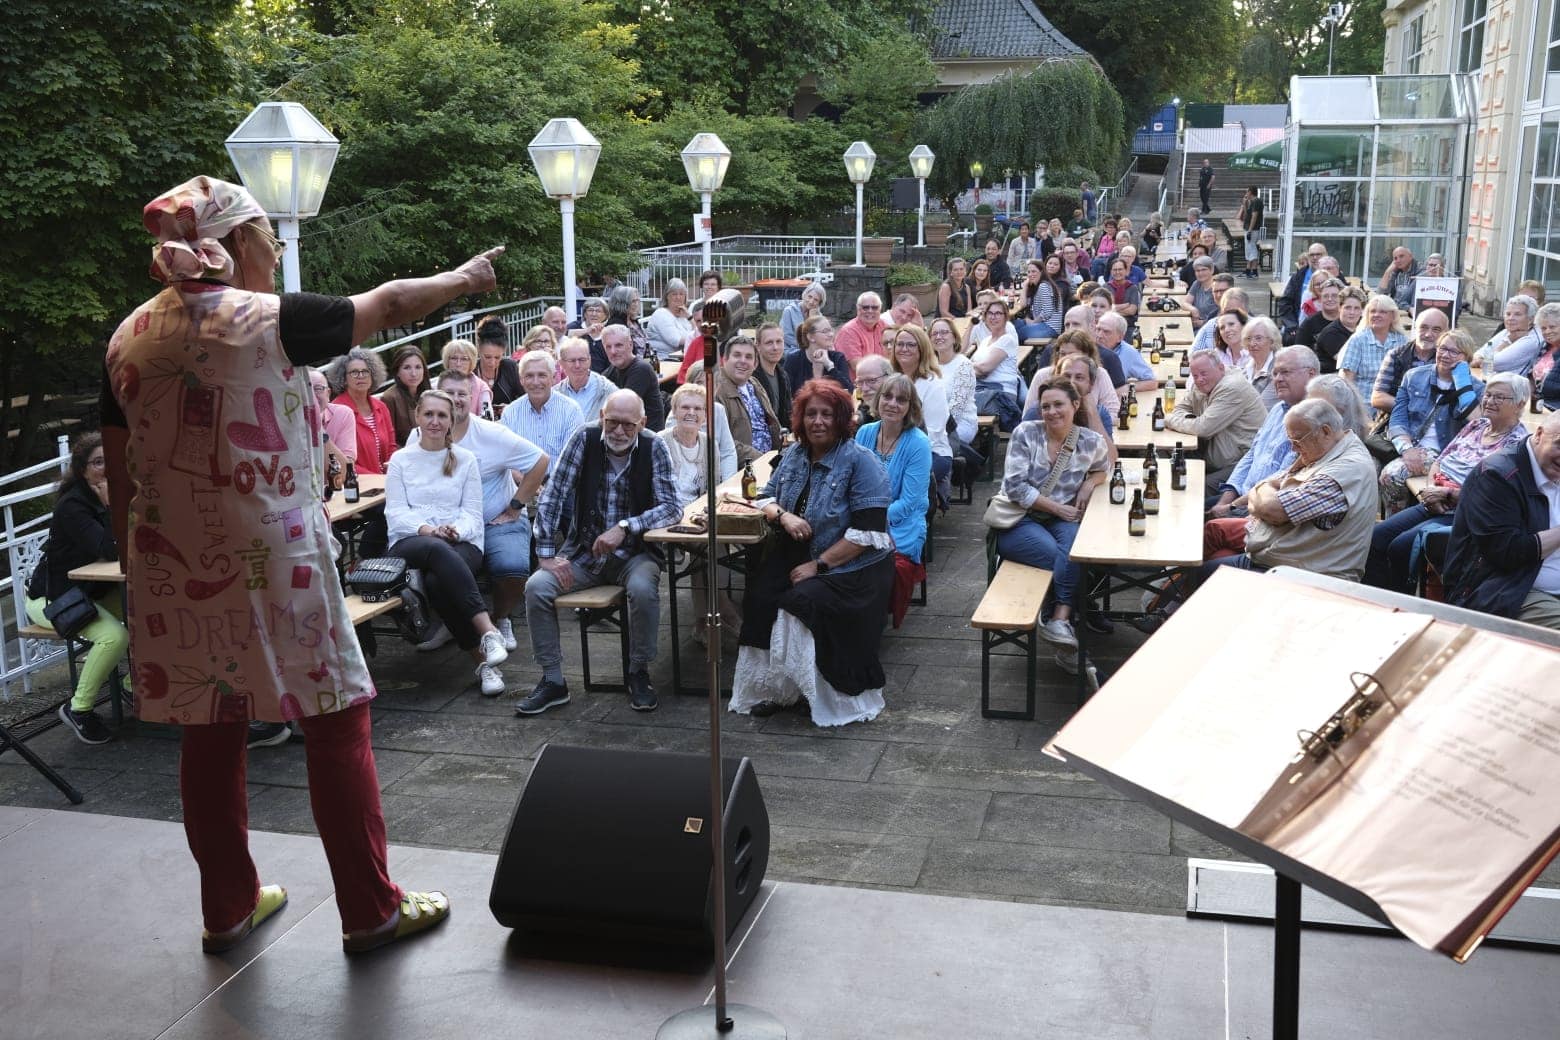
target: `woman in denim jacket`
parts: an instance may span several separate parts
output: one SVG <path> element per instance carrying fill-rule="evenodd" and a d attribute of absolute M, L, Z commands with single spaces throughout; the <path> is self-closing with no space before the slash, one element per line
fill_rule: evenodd
<path fill-rule="evenodd" d="M 1472 376 L 1468 364 L 1476 349 L 1472 338 L 1461 329 L 1445 333 L 1437 343 L 1434 364 L 1415 367 L 1404 378 L 1395 399 L 1387 434 L 1400 456 L 1383 467 L 1379 483 L 1389 516 L 1410 504 L 1407 482 L 1410 477 L 1426 475 L 1442 449 L 1452 442 L 1478 404 L 1484 383 Z"/>
<path fill-rule="evenodd" d="M 870 720 L 883 709 L 884 672 L 877 652 L 894 577 L 893 544 L 887 526 L 890 495 L 886 471 L 873 452 L 851 440 L 853 408 L 849 394 L 829 380 L 810 380 L 793 398 L 792 429 L 799 439 L 782 455 L 759 504 L 766 518 L 780 529 L 764 549 L 745 594 L 739 656 L 733 682 L 732 711 L 765 716 L 793 703 L 810 712 L 816 723 L 830 726 Z"/>

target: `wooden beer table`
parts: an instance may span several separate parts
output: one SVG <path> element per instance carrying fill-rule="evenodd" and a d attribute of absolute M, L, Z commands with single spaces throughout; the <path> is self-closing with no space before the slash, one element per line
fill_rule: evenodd
<path fill-rule="evenodd" d="M 330 522 L 334 524 L 353 518 L 369 511 L 383 506 L 386 477 L 381 474 L 357 474 L 359 485 L 359 501 L 355 503 L 346 502 L 341 491 L 336 491 L 331 499 L 325 503 L 325 509 Z"/>
<path fill-rule="evenodd" d="M 1145 536 L 1133 536 L 1128 533 L 1128 514 L 1135 490 L 1140 490 L 1141 460 L 1122 459 L 1123 472 L 1129 479 L 1125 502 L 1119 505 L 1109 502 L 1109 480 L 1092 495 L 1069 557 L 1080 568 L 1073 618 L 1077 640 L 1077 682 L 1080 704 L 1088 695 L 1086 674 L 1088 633 L 1083 614 L 1094 599 L 1100 600 L 1096 613 L 1116 621 L 1143 617 L 1145 612 L 1134 604 L 1124 609 L 1112 609 L 1112 596 L 1116 593 L 1150 594 L 1159 592 L 1152 584 L 1182 569 L 1199 567 L 1203 561 L 1204 489 L 1205 467 L 1202 460 L 1187 459 L 1186 489 L 1172 492 L 1168 457 L 1161 457 L 1159 469 L 1160 513 L 1148 517 Z"/>
<path fill-rule="evenodd" d="M 1189 347 L 1194 342 L 1195 332 L 1192 327 L 1190 312 L 1182 310 L 1168 313 L 1140 313 L 1137 320 L 1137 325 L 1145 344 L 1156 337 L 1160 330 L 1164 332 L 1167 345 L 1173 348 Z"/>
<path fill-rule="evenodd" d="M 1167 453 L 1179 443 L 1186 454 L 1193 454 L 1198 450 L 1199 440 L 1196 435 L 1180 433 L 1168 429 L 1153 431 L 1152 413 L 1155 402 L 1162 399 L 1162 394 L 1156 392 L 1138 394 L 1139 415 L 1129 420 L 1129 428 L 1123 431 L 1117 426 L 1113 427 L 1112 438 L 1119 452 L 1141 454 L 1146 452 L 1148 446 L 1151 442 L 1163 458 L 1161 469 L 1167 464 Z M 1167 482 L 1161 485 L 1162 494 L 1167 488 Z M 1165 471 L 1160 475 L 1167 477 L 1169 472 Z M 1171 409 L 1166 407 L 1167 417 Z"/>

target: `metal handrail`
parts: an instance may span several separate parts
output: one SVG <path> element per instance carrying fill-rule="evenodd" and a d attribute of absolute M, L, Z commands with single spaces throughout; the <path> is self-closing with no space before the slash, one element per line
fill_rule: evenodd
<path fill-rule="evenodd" d="M 0 475 L 0 487 L 36 480 L 40 482 L 0 496 L 0 518 L 4 519 L 0 533 L 0 546 L 9 575 L 10 609 L 0 616 L 0 621 L 7 622 L 0 644 L 0 700 L 10 700 L 11 686 L 20 678 L 24 692 L 31 692 L 31 674 L 63 656 L 63 643 L 49 642 L 40 647 L 22 641 L 13 633 L 27 625 L 25 578 L 17 566 L 19 547 L 48 529 L 52 514 L 47 511 L 19 521 L 16 507 L 52 496 L 59 476 L 69 467 L 71 442 L 66 434 L 56 437 L 57 453 L 55 457 L 11 473 Z"/>

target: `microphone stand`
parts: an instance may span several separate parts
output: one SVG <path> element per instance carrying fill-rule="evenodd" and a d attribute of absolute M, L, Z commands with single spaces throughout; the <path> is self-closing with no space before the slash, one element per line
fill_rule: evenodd
<path fill-rule="evenodd" d="M 780 1021 L 765 1011 L 744 1005 L 728 1005 L 726 987 L 727 950 L 724 812 L 725 798 L 720 734 L 722 626 L 719 594 L 718 473 L 715 428 L 715 382 L 725 355 L 725 345 L 738 326 L 744 309 L 741 295 L 733 290 L 725 290 L 705 302 L 699 325 L 704 345 L 704 378 L 706 413 L 705 478 L 706 490 L 706 643 L 710 744 L 710 829 L 712 860 L 713 910 L 714 1008 L 704 1005 L 683 1010 L 665 1021 L 657 1033 L 657 1040 L 727 1040 L 785 1040 L 787 1033 Z"/>

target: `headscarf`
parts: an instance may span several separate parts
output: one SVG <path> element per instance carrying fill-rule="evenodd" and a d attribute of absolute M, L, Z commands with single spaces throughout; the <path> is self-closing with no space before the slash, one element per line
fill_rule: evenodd
<path fill-rule="evenodd" d="M 152 251 L 151 277 L 166 284 L 181 280 L 212 276 L 227 279 L 234 271 L 234 261 L 219 241 L 240 225 L 267 215 L 247 189 L 242 186 L 205 176 L 196 176 L 155 199 L 143 209 L 143 225 L 158 240 Z"/>

